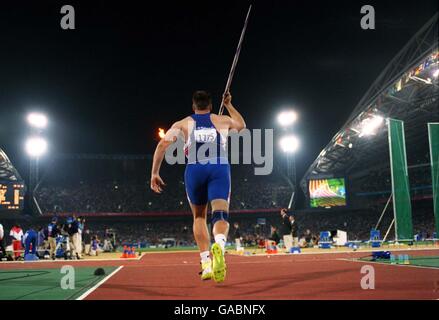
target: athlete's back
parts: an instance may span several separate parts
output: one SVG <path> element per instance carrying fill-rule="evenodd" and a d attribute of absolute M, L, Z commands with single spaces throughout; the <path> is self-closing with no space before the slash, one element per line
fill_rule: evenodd
<path fill-rule="evenodd" d="M 158 193 L 162 192 L 162 187 L 164 183 L 159 174 L 160 167 L 165 155 L 166 150 L 171 144 L 177 140 L 178 136 L 183 135 L 186 147 L 194 145 L 199 150 L 201 145 L 207 142 L 213 144 L 207 140 L 203 143 L 203 139 L 215 139 L 215 143 L 219 145 L 218 154 L 214 157 L 224 161 L 224 155 L 219 154 L 225 150 L 225 145 L 227 142 L 227 134 L 230 129 L 235 129 L 239 131 L 245 127 L 245 122 L 240 114 L 231 103 L 231 95 L 228 93 L 224 95 L 224 104 L 231 116 L 216 115 L 211 113 L 212 105 L 210 96 L 206 93 L 198 90 L 194 95 L 193 102 L 193 106 L 194 114 L 174 123 L 163 138 L 159 143 L 154 154 L 151 176 L 151 189 Z M 201 129 L 204 125 L 208 130 Z M 198 135 L 198 143 L 197 140 L 197 133 Z M 192 155 L 188 153 L 189 157 Z"/>
<path fill-rule="evenodd" d="M 196 113 L 192 115 L 191 128 L 188 128 L 188 134 L 185 151 L 188 159 L 188 163 L 185 172 L 185 185 L 187 196 L 191 204 L 200 205 L 205 205 L 209 202 L 214 200 L 221 199 L 229 202 L 230 190 L 230 168 L 227 158 L 226 149 L 227 135 L 218 131 L 216 127 L 212 121 L 210 112 L 205 113 Z"/>

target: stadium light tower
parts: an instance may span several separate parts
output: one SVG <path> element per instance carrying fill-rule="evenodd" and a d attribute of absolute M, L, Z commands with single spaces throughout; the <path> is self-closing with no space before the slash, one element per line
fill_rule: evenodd
<path fill-rule="evenodd" d="M 33 158 L 38 158 L 44 154 L 47 150 L 47 141 L 44 139 L 40 137 L 30 137 L 26 142 L 25 147 L 27 154 Z"/>
<path fill-rule="evenodd" d="M 287 171 L 286 169 L 287 176 L 289 180 L 292 185 L 293 189 L 290 200 L 288 205 L 288 209 L 290 209 L 295 201 L 297 186 L 296 163 L 296 158 L 295 156 L 300 144 L 299 140 L 296 136 L 292 135 L 287 135 L 282 137 L 279 141 L 280 149 L 285 153 L 286 157 Z"/>
<path fill-rule="evenodd" d="M 291 209 L 292 205 L 293 205 L 297 188 L 296 165 L 296 159 L 295 154 L 299 147 L 299 139 L 295 136 L 291 134 L 294 130 L 293 125 L 297 121 L 298 117 L 297 113 L 294 110 L 288 109 L 279 113 L 277 117 L 277 121 L 279 125 L 283 128 L 284 132 L 288 132 L 288 134 L 280 138 L 279 143 L 281 150 L 285 154 L 287 170 L 287 177 L 289 182 L 292 186 L 293 191 L 289 202 L 288 209 Z"/>
<path fill-rule="evenodd" d="M 288 135 L 290 136 L 285 136 L 280 139 L 280 146 L 283 152 L 288 153 L 294 153 L 298 150 L 299 146 L 299 141 L 297 137 L 292 135 Z"/>
<path fill-rule="evenodd" d="M 48 121 L 47 116 L 41 113 L 29 113 L 27 117 L 27 121 L 30 126 L 34 128 L 40 129 L 44 129 L 47 127 L 48 123 Z"/>
<path fill-rule="evenodd" d="M 48 146 L 47 140 L 42 135 L 48 124 L 48 119 L 45 114 L 37 112 L 31 112 L 26 116 L 27 123 L 30 128 L 30 136 L 25 143 L 25 150 L 29 157 L 29 165 L 28 196 L 27 202 L 31 211 L 36 208 L 41 215 L 42 213 L 34 194 L 38 186 L 39 180 L 39 159 L 47 152 Z"/>
<path fill-rule="evenodd" d="M 377 129 L 382 125 L 384 121 L 384 117 L 377 115 L 375 115 L 362 121 L 361 126 L 360 134 L 359 137 L 372 135 L 376 134 Z"/>
<path fill-rule="evenodd" d="M 280 113 L 279 114 L 277 118 L 278 122 L 281 126 L 285 128 L 291 126 L 295 121 L 296 123 L 297 117 L 298 117 L 296 112 L 292 110 L 287 110 L 289 111 L 284 111 Z"/>

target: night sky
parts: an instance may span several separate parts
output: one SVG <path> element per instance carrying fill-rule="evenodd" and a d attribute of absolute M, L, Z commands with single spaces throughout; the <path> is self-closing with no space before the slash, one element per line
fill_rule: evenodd
<path fill-rule="evenodd" d="M 112 153 L 151 154 L 157 141 L 155 132 L 159 126 L 168 128 L 173 122 L 191 113 L 191 96 L 194 90 L 205 89 L 213 93 L 216 111 L 250 1 L 199 1 L 187 0 L 170 2 L 90 1 L 79 2 L 25 1 L 1 2 L 0 11 L 0 146 L 19 167 L 26 161 L 22 146 L 27 135 L 25 117 L 28 111 L 40 110 L 49 114 L 50 126 L 47 132 L 51 153 Z M 356 104 L 389 61 L 438 9 L 437 0 L 407 1 L 253 1 L 254 6 L 232 88 L 233 102 L 246 119 L 248 128 L 271 128 L 275 126 L 275 114 L 288 105 L 298 111 L 300 118 L 295 130 L 302 140 L 302 147 L 297 156 L 299 177 L 345 121 Z M 76 30 L 65 31 L 60 28 L 60 7 L 65 4 L 72 4 L 76 11 Z M 360 27 L 360 7 L 367 4 L 374 5 L 376 12 L 376 30 L 363 31 Z"/>

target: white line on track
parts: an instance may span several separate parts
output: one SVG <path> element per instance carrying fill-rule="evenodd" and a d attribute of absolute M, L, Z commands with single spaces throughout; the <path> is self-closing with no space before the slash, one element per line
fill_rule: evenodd
<path fill-rule="evenodd" d="M 275 254 L 259 253 L 246 256 L 244 255 L 239 255 L 235 253 L 230 253 L 231 255 L 238 256 L 250 257 L 273 256 L 289 256 L 312 255 L 339 254 L 354 253 L 352 254 L 369 253 L 379 251 L 396 251 L 394 252 L 401 251 L 432 251 L 436 250 L 439 251 L 439 246 L 434 248 L 385 248 L 367 249 L 357 250 L 349 249 L 351 250 L 329 251 L 324 251 L 326 249 L 322 249 L 323 251 L 310 251 L 312 252 L 303 251 L 299 254 L 284 253 L 284 252 L 279 253 Z"/>
<path fill-rule="evenodd" d="M 405 267 L 418 268 L 434 270 L 439 270 L 439 268 L 435 267 L 421 266 L 414 265 L 394 264 L 380 262 L 374 261 L 364 261 L 360 260 L 343 258 L 336 259 L 338 260 L 361 263 L 366 264 L 371 264 L 369 263 L 384 265 L 388 266 L 401 267 Z"/>
<path fill-rule="evenodd" d="M 137 256 L 134 258 L 114 258 L 92 259 L 86 259 L 88 258 L 77 260 L 71 260 L 59 259 L 55 260 L 49 259 L 43 259 L 31 261 L 3 261 L 0 263 L 0 267 L 2 264 L 25 264 L 52 263 L 61 263 L 59 262 L 67 263 L 76 263 L 97 262 L 122 261 L 139 261 L 144 255 L 143 253 L 141 256 Z"/>
<path fill-rule="evenodd" d="M 103 279 L 94 286 L 88 290 L 75 300 L 83 300 L 100 286 L 108 280 L 119 271 L 123 268 L 123 266 L 119 266 L 119 267 Z"/>
<path fill-rule="evenodd" d="M 330 259 L 308 260 L 299 260 L 295 261 L 278 259 L 267 259 L 256 261 L 229 261 L 226 263 L 232 265 L 251 264 L 288 264 L 295 263 L 295 264 L 299 263 L 322 262 L 327 262 L 340 260 L 335 258 Z M 153 268 L 174 267 L 176 266 L 181 267 L 187 267 L 198 266 L 201 264 L 198 262 L 177 262 L 175 263 L 158 264 L 138 265 L 127 265 L 126 268 Z"/>

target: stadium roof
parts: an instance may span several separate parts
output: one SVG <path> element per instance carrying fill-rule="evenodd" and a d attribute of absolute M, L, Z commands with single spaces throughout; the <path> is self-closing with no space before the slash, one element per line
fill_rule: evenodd
<path fill-rule="evenodd" d="M 307 187 L 307 180 L 311 178 L 338 176 L 348 176 L 352 179 L 366 175 L 373 168 L 382 168 L 389 165 L 387 131 L 385 123 L 385 118 L 391 118 L 403 120 L 405 124 L 406 145 L 410 165 L 411 155 L 428 154 L 427 122 L 439 122 L 439 90 L 437 72 L 439 68 L 438 59 L 438 13 L 436 13 L 414 36 L 396 56 L 389 63 L 356 106 L 346 122 L 322 151 L 309 168 L 301 181 L 301 187 L 305 191 Z"/>
<path fill-rule="evenodd" d="M 18 172 L 14 167 L 7 156 L 4 152 L 4 151 L 0 149 L 0 182 L 22 182 L 22 179 Z"/>

